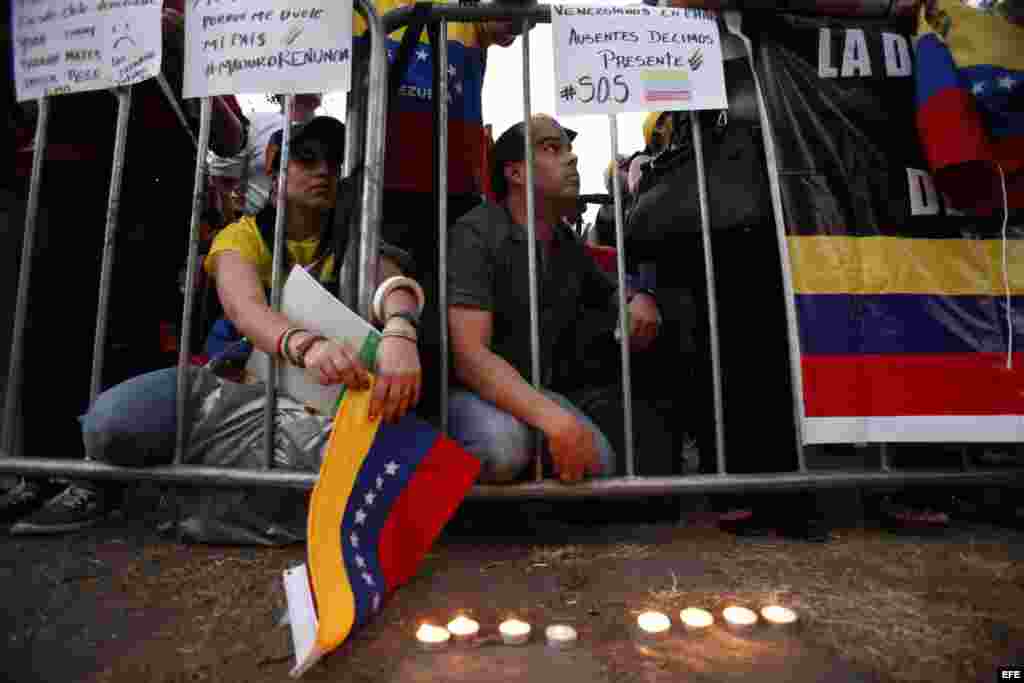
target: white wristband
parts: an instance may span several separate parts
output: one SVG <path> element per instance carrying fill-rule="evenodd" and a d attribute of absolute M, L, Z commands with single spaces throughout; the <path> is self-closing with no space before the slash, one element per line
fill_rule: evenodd
<path fill-rule="evenodd" d="M 394 276 L 381 283 L 374 295 L 371 309 L 375 324 L 381 324 L 385 323 L 383 306 L 388 294 L 397 289 L 407 289 L 411 291 L 417 300 L 417 314 L 421 316 L 425 303 L 425 296 L 421 286 L 414 279 L 404 276 Z"/>

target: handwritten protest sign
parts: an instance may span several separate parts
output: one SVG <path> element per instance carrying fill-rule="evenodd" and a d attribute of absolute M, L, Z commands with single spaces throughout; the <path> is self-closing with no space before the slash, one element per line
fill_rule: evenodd
<path fill-rule="evenodd" d="M 552 5 L 552 35 L 556 68 L 556 111 L 559 115 L 608 114 L 631 111 L 727 109 L 722 53 L 716 14 L 709 10 L 637 6 L 618 7 L 574 5 Z"/>
<path fill-rule="evenodd" d="M 161 0 L 13 0 L 13 61 L 17 100 L 23 101 L 46 96 L 101 89 L 141 82 L 158 74 L 161 66 Z"/>
<path fill-rule="evenodd" d="M 186 68 L 184 82 L 184 96 L 188 98 L 235 93 L 297 93 L 348 90 L 351 74 L 353 0 L 188 0 L 186 11 Z"/>

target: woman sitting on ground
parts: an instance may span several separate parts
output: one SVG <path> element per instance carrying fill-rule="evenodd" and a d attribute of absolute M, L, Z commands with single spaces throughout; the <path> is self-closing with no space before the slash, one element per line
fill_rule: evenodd
<path fill-rule="evenodd" d="M 272 272 L 271 246 L 277 193 L 257 216 L 246 216 L 218 233 L 204 266 L 216 281 L 217 291 L 227 317 L 255 348 L 304 369 L 310 379 L 323 385 L 343 384 L 354 389 L 369 388 L 369 375 L 353 348 L 298 326 L 268 305 L 266 290 L 270 285 Z M 336 283 L 345 240 L 335 239 L 333 232 L 345 127 L 331 117 L 318 117 L 304 124 L 292 125 L 286 191 L 287 211 L 285 273 L 295 264 L 302 266 L 326 283 Z M 81 421 L 88 458 L 128 466 L 168 464 L 173 461 L 176 430 L 176 368 L 168 368 L 133 378 L 102 393 Z M 379 265 L 380 283 L 375 301 L 375 322 L 384 327 L 377 353 L 377 378 L 370 408 L 370 416 L 396 422 L 420 401 L 422 371 L 417 344 L 417 325 L 424 302 L 420 284 L 401 275 L 399 253 L 383 247 Z M 59 533 L 86 527 L 100 520 L 111 508 L 112 487 L 77 481 L 11 528 L 13 534 Z M 266 157 L 273 170 L 273 188 L 278 185 L 280 134 L 272 137 Z"/>

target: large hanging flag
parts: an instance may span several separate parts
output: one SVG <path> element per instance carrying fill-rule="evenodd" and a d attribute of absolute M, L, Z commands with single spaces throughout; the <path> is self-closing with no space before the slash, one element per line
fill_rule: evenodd
<path fill-rule="evenodd" d="M 1007 200 L 1010 208 L 1024 208 L 1024 25 L 1011 23 L 998 9 L 974 9 L 957 0 L 933 0 L 922 5 L 915 44 L 917 122 L 923 147 L 937 185 L 958 208 L 972 208 L 989 213 L 1002 211 L 1003 204 L 1001 170 L 1007 185 Z"/>
<path fill-rule="evenodd" d="M 1024 437 L 1024 275 L 1014 266 L 1024 258 L 1022 218 L 1011 211 L 1006 243 L 1001 238 L 1002 215 L 966 215 L 954 210 L 933 181 L 916 135 L 914 72 L 910 37 L 896 21 L 843 20 L 775 14 L 759 20 L 758 67 L 775 144 L 784 217 L 785 242 L 794 294 L 801 376 L 804 443 L 880 442 L 1019 441 Z"/>
<path fill-rule="evenodd" d="M 474 482 L 479 472 L 479 462 L 447 437 L 410 413 L 393 425 L 368 420 L 371 390 L 346 393 L 339 407 L 310 505 L 308 523 L 307 564 L 285 571 L 285 585 L 296 657 L 295 678 L 345 641 L 351 632 L 377 615 L 390 594 L 413 577 L 417 567 Z"/>

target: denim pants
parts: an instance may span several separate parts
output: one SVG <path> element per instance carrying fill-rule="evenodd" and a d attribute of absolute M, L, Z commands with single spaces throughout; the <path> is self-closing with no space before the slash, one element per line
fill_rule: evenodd
<path fill-rule="evenodd" d="M 453 392 L 449 400 L 449 430 L 453 439 L 481 461 L 480 483 L 507 483 L 515 481 L 525 474 L 535 454 L 533 433 L 528 425 L 498 408 L 474 393 L 464 390 Z M 546 395 L 578 418 L 593 434 L 601 464 L 601 476 L 611 476 L 615 474 L 616 457 L 609 440 L 597 426 L 565 397 L 553 392 L 545 391 Z"/>
<path fill-rule="evenodd" d="M 140 375 L 114 386 L 100 394 L 88 412 L 80 418 L 87 458 L 122 466 L 150 466 L 172 463 L 174 454 L 176 425 L 177 368 L 171 367 Z"/>

